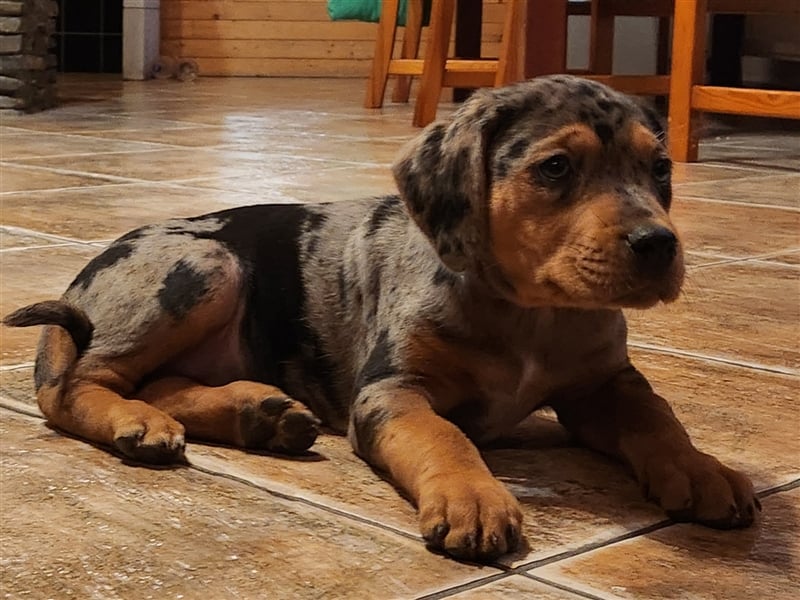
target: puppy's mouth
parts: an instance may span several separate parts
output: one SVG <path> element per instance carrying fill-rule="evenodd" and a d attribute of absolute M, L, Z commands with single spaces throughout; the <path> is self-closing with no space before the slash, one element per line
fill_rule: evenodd
<path fill-rule="evenodd" d="M 679 259 L 668 272 L 657 278 L 643 276 L 634 268 L 604 269 L 576 269 L 573 277 L 549 279 L 548 284 L 565 305 L 589 308 L 648 308 L 661 303 L 667 304 L 676 300 L 680 295 L 683 279 L 683 264 Z"/>

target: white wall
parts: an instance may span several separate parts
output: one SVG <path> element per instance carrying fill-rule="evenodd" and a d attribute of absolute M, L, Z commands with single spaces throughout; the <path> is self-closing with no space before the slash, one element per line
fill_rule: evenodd
<path fill-rule="evenodd" d="M 615 21 L 614 57 L 613 70 L 614 74 L 652 74 L 656 73 L 658 19 L 642 17 L 618 17 Z M 567 67 L 571 69 L 588 69 L 589 16 L 575 16 L 569 18 L 567 48 Z"/>

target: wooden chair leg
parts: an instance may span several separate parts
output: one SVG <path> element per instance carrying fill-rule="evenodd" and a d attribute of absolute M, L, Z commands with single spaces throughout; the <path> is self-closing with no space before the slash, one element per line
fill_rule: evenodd
<path fill-rule="evenodd" d="M 523 47 L 525 20 L 525 8 L 522 2 L 512 1 L 506 5 L 506 13 L 497 71 L 495 78 L 495 87 L 500 87 L 523 79 L 522 67 L 523 57 L 522 53 Z"/>
<path fill-rule="evenodd" d="M 383 0 L 381 16 L 378 27 L 371 74 L 367 83 L 367 90 L 364 104 L 366 108 L 378 108 L 382 106 L 388 78 L 389 63 L 392 57 L 395 37 L 397 28 L 397 17 L 399 0 Z"/>
<path fill-rule="evenodd" d="M 658 17 L 657 42 L 657 67 L 656 72 L 660 75 L 669 75 L 670 49 L 671 17 Z"/>
<path fill-rule="evenodd" d="M 692 109 L 691 104 L 692 86 L 702 83 L 704 71 L 707 10 L 707 0 L 675 0 L 675 10 L 672 41 L 672 59 L 670 79 L 669 114 L 669 145 L 673 159 L 683 162 L 697 161 L 698 141 L 695 133 L 692 129 Z"/>
<path fill-rule="evenodd" d="M 421 37 L 423 13 L 422 0 L 408 0 L 403 43 L 401 54 L 401 58 L 408 59 L 416 59 L 418 56 Z M 392 96 L 392 102 L 409 102 L 412 76 L 402 75 L 397 77 Z"/>
<path fill-rule="evenodd" d="M 413 120 L 414 126 L 423 127 L 434 120 L 442 88 L 455 10 L 455 0 L 435 0 L 432 4 L 431 19 L 428 33 L 429 37 L 424 60 L 423 70 L 416 102 Z"/>
<path fill-rule="evenodd" d="M 590 50 L 589 69 L 591 73 L 600 75 L 612 73 L 613 61 L 614 28 L 615 24 L 614 14 L 610 11 L 610 6 L 607 0 L 592 0 L 591 5 L 590 38 Z"/>

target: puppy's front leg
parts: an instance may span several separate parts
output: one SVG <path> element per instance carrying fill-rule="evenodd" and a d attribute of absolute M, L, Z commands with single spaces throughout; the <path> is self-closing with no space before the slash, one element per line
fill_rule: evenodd
<path fill-rule="evenodd" d="M 761 508 L 747 476 L 725 466 L 715 458 L 697 450 L 665 400 L 656 394 L 643 376 L 631 365 L 594 394 L 578 399 L 562 399 L 552 403 L 563 425 L 588 446 L 626 461 L 632 468 L 646 496 L 659 502 L 670 517 L 680 521 L 694 521 L 718 528 L 746 527 L 754 521 L 755 507 Z"/>
<path fill-rule="evenodd" d="M 418 509 L 422 534 L 429 546 L 461 559 L 490 560 L 515 549 L 519 542 L 522 517 L 517 500 L 490 472 L 476 448 L 456 426 L 435 413 L 424 391 L 388 379 L 370 385 L 362 389 L 353 407 L 351 418 L 349 436 L 357 452 L 372 465 L 389 473 L 393 481 L 412 498 Z"/>

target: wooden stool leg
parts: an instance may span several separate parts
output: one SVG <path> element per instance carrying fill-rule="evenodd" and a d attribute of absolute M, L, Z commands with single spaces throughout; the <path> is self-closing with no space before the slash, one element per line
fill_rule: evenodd
<path fill-rule="evenodd" d="M 523 58 L 522 54 L 525 22 L 525 8 L 522 2 L 512 1 L 506 4 L 506 14 L 497 71 L 495 79 L 495 87 L 500 87 L 523 79 L 522 66 Z"/>
<path fill-rule="evenodd" d="M 421 37 L 423 11 L 422 0 L 408 0 L 403 45 L 402 47 L 401 58 L 408 59 L 416 59 L 418 55 Z M 410 94 L 411 76 L 403 75 L 397 77 L 392 97 L 392 102 L 408 102 Z"/>
<path fill-rule="evenodd" d="M 707 0 L 675 0 L 675 12 L 673 28 L 669 107 L 669 144 L 673 159 L 683 162 L 692 162 L 697 160 L 698 142 L 691 123 L 692 109 L 691 103 L 692 85 L 701 84 L 704 72 L 706 23 L 707 15 Z"/>
<path fill-rule="evenodd" d="M 375 49 L 371 74 L 367 84 L 367 91 L 364 106 L 368 108 L 378 108 L 382 106 L 387 83 L 389 66 L 392 56 L 397 26 L 397 17 L 399 0 L 383 0 L 381 16 L 378 26 Z"/>
<path fill-rule="evenodd" d="M 589 69 L 592 74 L 611 74 L 613 65 L 614 27 L 615 23 L 614 16 L 610 9 L 608 0 L 591 0 L 590 51 Z"/>
<path fill-rule="evenodd" d="M 433 121 L 435 117 L 443 82 L 455 9 L 455 0 L 433 0 L 428 44 L 426 49 L 423 68 L 418 95 L 416 101 L 413 122 L 415 126 L 422 127 Z"/>

